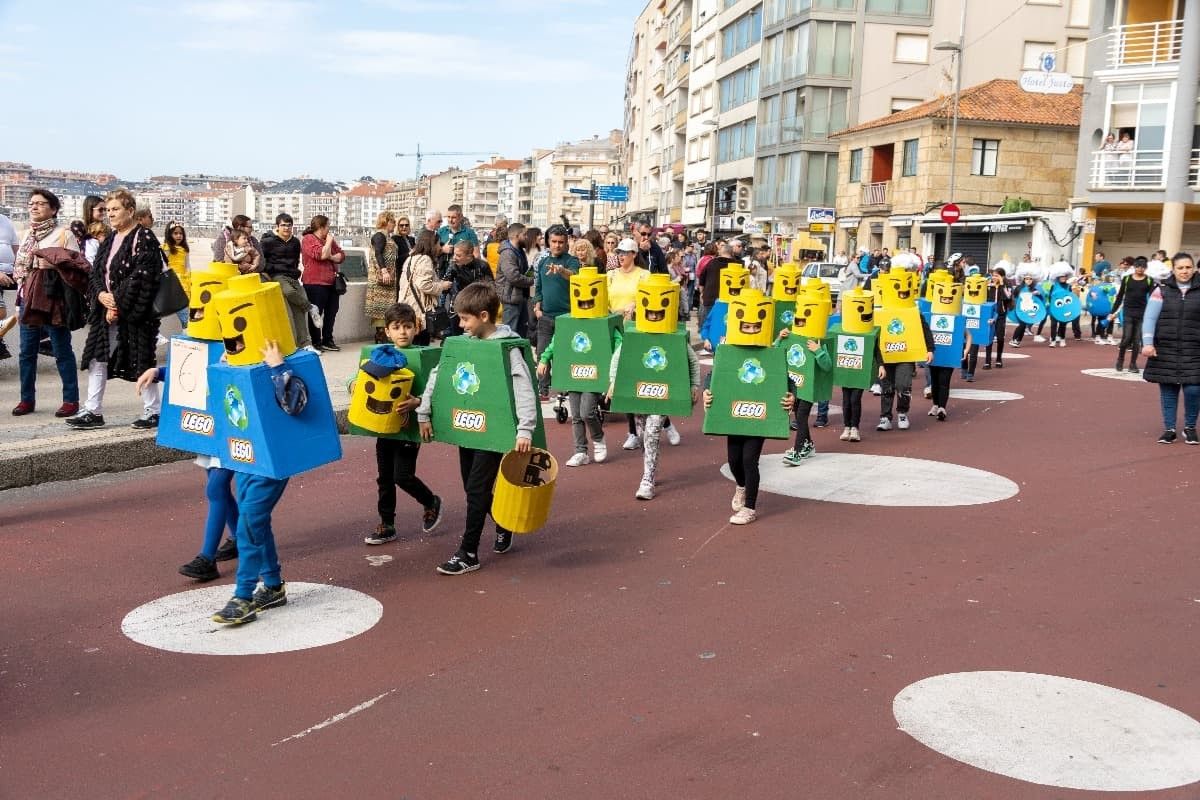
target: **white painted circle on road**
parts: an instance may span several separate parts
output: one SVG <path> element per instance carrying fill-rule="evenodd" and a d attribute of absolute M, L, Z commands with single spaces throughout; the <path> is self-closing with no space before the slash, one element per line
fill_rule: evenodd
<path fill-rule="evenodd" d="M 1127 381 L 1143 383 L 1145 382 L 1140 372 L 1138 373 L 1132 373 L 1125 371 L 1119 372 L 1112 368 L 1097 368 L 1093 369 L 1084 369 L 1080 371 L 1086 375 L 1105 378 Z"/>
<path fill-rule="evenodd" d="M 966 400 L 989 401 L 1007 401 L 1024 399 L 1024 396 L 1018 393 L 995 390 L 963 388 L 952 388 L 949 397 Z"/>
<path fill-rule="evenodd" d="M 322 584 L 287 582 L 286 587 L 288 604 L 259 612 L 257 621 L 227 627 L 213 622 L 210 616 L 222 609 L 233 593 L 232 585 L 208 586 L 163 597 L 134 609 L 122 621 L 122 632 L 131 639 L 143 645 L 173 652 L 209 655 L 254 655 L 301 650 L 340 642 L 369 630 L 382 618 L 383 606 L 372 597 L 352 589 Z"/>
<path fill-rule="evenodd" d="M 934 751 L 974 767 L 1032 783 L 1065 788 L 1099 791 L 1152 791 L 1200 782 L 1200 722 L 1173 708 L 1147 698 L 1099 684 L 1057 676 L 1022 672 L 983 671 L 937 675 L 909 685 L 894 698 L 893 712 L 900 729 Z"/>
<path fill-rule="evenodd" d="M 860 505 L 906 507 L 934 506 L 945 507 L 984 504 L 1007 499 L 1019 493 L 1018 485 L 1005 477 L 982 470 L 950 463 L 903 457 L 841 453 L 818 453 L 798 467 L 784 466 L 780 454 L 763 454 L 760 463 L 760 489 L 770 493 L 805 499 Z M 725 478 L 733 479 L 727 464 L 720 469 Z M 901 432 L 886 435 L 906 435 Z"/>

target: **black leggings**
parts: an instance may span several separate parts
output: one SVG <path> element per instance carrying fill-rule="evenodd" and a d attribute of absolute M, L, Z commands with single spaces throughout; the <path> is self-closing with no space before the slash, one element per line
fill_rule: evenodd
<path fill-rule="evenodd" d="M 843 421 L 846 428 L 857 428 L 861 422 L 863 389 L 843 387 L 842 394 Z"/>
<path fill-rule="evenodd" d="M 967 354 L 963 357 L 961 367 L 968 375 L 973 375 L 977 368 L 979 349 L 979 345 L 973 343 L 968 349 Z"/>
<path fill-rule="evenodd" d="M 797 429 L 796 427 L 795 449 L 800 449 L 803 444 L 811 439 L 808 420 L 814 403 L 797 398 L 795 402 L 794 412 Z"/>
<path fill-rule="evenodd" d="M 995 358 L 998 363 L 1002 362 L 1003 354 L 1006 338 L 1006 324 L 1003 317 L 998 316 L 995 329 L 995 335 L 992 341 L 988 343 L 985 349 L 985 364 L 992 364 L 993 346 L 995 347 Z"/>
<path fill-rule="evenodd" d="M 1138 355 L 1140 351 L 1140 341 L 1142 325 L 1142 314 L 1131 315 L 1126 311 L 1123 324 L 1122 336 L 1118 350 L 1118 361 L 1123 362 L 1126 350 L 1131 351 L 1131 367 L 1136 367 Z"/>
<path fill-rule="evenodd" d="M 1051 342 L 1059 339 L 1066 340 L 1067 323 L 1052 319 L 1051 324 Z"/>
<path fill-rule="evenodd" d="M 727 460 L 737 485 L 745 489 L 744 507 L 755 510 L 760 478 L 759 469 L 759 461 L 765 441 L 764 437 L 754 437 L 729 435 L 727 439 Z"/>
<path fill-rule="evenodd" d="M 931 389 L 933 405 L 945 408 L 948 402 L 951 381 L 954 369 L 950 367 L 931 366 L 930 370 L 932 381 Z"/>

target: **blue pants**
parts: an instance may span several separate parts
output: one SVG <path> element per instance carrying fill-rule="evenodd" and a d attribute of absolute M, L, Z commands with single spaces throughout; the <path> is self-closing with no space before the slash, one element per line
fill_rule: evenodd
<path fill-rule="evenodd" d="M 238 563 L 235 597 L 250 601 L 259 579 L 267 586 L 274 588 L 282 584 L 281 573 L 271 523 L 271 516 L 288 483 L 288 479 L 275 479 L 244 473 L 238 476 L 236 493 L 239 518 L 237 527 Z"/>
<path fill-rule="evenodd" d="M 20 401 L 35 404 L 37 365 L 39 346 L 44 331 L 49 336 L 62 383 L 62 395 L 64 403 L 78 403 L 79 391 L 76 359 L 72 349 L 71 332 L 66 326 L 48 326 L 20 324 L 19 380 L 20 384 Z"/>
<path fill-rule="evenodd" d="M 1161 383 L 1160 388 L 1160 400 L 1165 429 L 1175 430 L 1178 407 L 1178 396 L 1181 389 L 1184 397 L 1184 428 L 1195 428 L 1200 411 L 1200 384 L 1173 384 Z"/>
<path fill-rule="evenodd" d="M 236 537 L 239 515 L 232 489 L 235 472 L 222 468 L 208 468 L 207 472 L 206 495 L 208 502 L 208 510 L 202 547 L 199 555 L 214 561 L 223 531 L 228 527 L 231 536 Z"/>

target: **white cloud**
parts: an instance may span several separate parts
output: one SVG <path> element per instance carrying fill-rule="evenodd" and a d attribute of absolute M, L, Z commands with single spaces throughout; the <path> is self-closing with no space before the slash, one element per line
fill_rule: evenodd
<path fill-rule="evenodd" d="M 185 3 L 182 8 L 183 13 L 189 16 L 217 23 L 237 23 L 285 19 L 312 11 L 314 7 L 313 3 L 302 0 L 259 0 L 254 3 L 235 0 L 210 0 L 206 2 L 193 2 Z"/>

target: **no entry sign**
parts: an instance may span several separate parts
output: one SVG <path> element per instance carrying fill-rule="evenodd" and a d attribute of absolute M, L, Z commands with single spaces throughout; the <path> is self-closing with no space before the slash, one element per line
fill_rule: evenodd
<path fill-rule="evenodd" d="M 947 203 L 941 210 L 941 219 L 948 225 L 952 225 L 959 221 L 961 215 L 959 207 L 952 203 Z"/>

